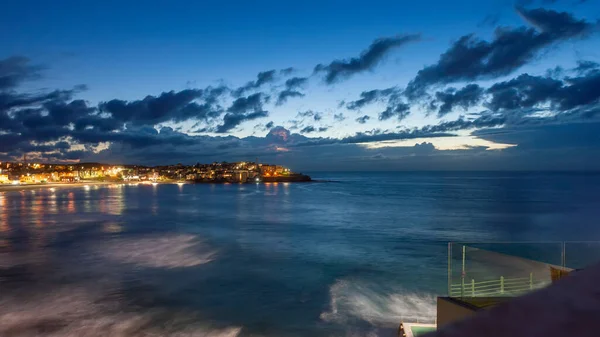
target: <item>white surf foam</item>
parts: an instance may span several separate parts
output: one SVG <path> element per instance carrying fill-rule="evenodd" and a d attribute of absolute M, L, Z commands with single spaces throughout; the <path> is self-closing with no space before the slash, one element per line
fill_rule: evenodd
<path fill-rule="evenodd" d="M 141 312 L 136 312 L 116 301 L 108 301 L 102 290 L 96 287 L 71 286 L 55 289 L 45 292 L 24 292 L 5 295 L 0 300 L 0 336 L 7 337 L 82 337 L 157 337 L 161 336 L 176 337 L 237 337 L 241 331 L 241 327 L 214 328 L 196 323 L 202 320 L 190 314 L 162 309 L 145 310 Z"/>
<path fill-rule="evenodd" d="M 400 289 L 387 289 L 383 287 L 359 281 L 337 280 L 330 288 L 330 310 L 321 314 L 321 319 L 325 321 L 342 323 L 354 320 L 362 320 L 379 327 L 397 327 L 401 321 L 406 320 L 425 322 L 434 322 L 436 313 L 435 304 L 435 298 L 432 294 L 405 292 Z"/>
<path fill-rule="evenodd" d="M 145 267 L 162 268 L 177 268 L 192 267 L 208 263 L 214 260 L 216 256 L 216 252 L 208 248 L 203 242 L 193 235 L 174 234 L 165 236 L 153 236 L 138 238 L 134 238 L 114 239 L 103 244 L 96 250 L 98 254 L 113 261 L 137 265 Z"/>

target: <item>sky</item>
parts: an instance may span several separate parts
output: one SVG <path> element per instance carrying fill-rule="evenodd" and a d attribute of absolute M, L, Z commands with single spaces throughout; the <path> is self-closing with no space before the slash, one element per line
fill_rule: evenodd
<path fill-rule="evenodd" d="M 7 1 L 3 3 L 0 17 L 0 79 L 0 161 L 17 160 L 25 154 L 31 160 L 47 162 L 99 162 L 115 164 L 156 164 L 255 160 L 286 165 L 296 170 L 562 170 L 600 171 L 600 3 L 594 0 L 392 1 L 349 2 L 345 1 L 231 1 L 225 2 L 147 1 L 143 3 L 118 1 Z"/>

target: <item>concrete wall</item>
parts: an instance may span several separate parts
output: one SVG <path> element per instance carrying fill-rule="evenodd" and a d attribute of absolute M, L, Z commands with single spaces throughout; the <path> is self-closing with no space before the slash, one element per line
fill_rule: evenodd
<path fill-rule="evenodd" d="M 545 288 L 511 300 L 493 307 L 487 310 L 481 310 L 471 317 L 439 327 L 437 331 L 425 336 L 432 337 L 532 337 L 536 336 L 555 337 L 575 336 L 580 337 L 599 337 L 598 324 L 600 313 L 600 264 L 578 271 L 574 272 Z"/>
<path fill-rule="evenodd" d="M 461 303 L 460 301 L 447 297 L 438 297 L 437 302 L 437 324 L 438 328 L 450 323 L 458 321 L 474 315 L 477 310 L 477 308 L 466 303 Z"/>

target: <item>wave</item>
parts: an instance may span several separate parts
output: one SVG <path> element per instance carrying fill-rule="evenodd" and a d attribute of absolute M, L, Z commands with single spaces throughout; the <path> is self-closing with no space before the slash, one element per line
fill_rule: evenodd
<path fill-rule="evenodd" d="M 239 335 L 242 329 L 238 327 L 217 328 L 199 324 L 197 318 L 191 315 L 164 309 L 147 310 L 142 312 L 135 312 L 117 302 L 107 302 L 106 297 L 99 289 L 92 287 L 71 286 L 44 292 L 40 291 L 33 293 L 19 293 L 3 296 L 0 302 L 0 336 L 7 337 L 98 337 L 102 336 L 135 337 L 156 337 L 161 336 L 182 337 L 193 336 L 216 337 L 235 337 Z"/>
<path fill-rule="evenodd" d="M 210 249 L 200 240 L 195 235 L 175 234 L 164 236 L 155 236 L 136 238 L 117 238 L 101 245 L 95 251 L 102 257 L 118 262 L 137 265 L 142 267 L 165 268 L 169 269 L 174 268 L 178 268 L 193 267 L 211 262 L 216 258 L 216 251 Z"/>
<path fill-rule="evenodd" d="M 343 195 L 348 196 L 354 196 L 354 194 L 346 192 L 338 191 L 329 191 L 330 193 L 335 194 Z"/>
<path fill-rule="evenodd" d="M 11 269 L 0 271 L 0 289 L 5 288 L 0 294 L 0 337 L 99 337 L 103 336 L 126 337 L 157 337 L 161 336 L 180 337 L 237 337 L 243 329 L 237 326 L 214 326 L 203 319 L 202 315 L 191 308 L 176 308 L 152 301 L 143 301 L 156 295 L 161 296 L 169 292 L 151 288 L 161 281 L 155 278 L 156 274 L 146 275 L 142 281 L 127 274 L 132 265 L 156 268 L 176 268 L 196 266 L 212 261 L 215 253 L 194 235 L 147 236 L 139 238 L 113 238 L 106 242 L 78 249 L 77 254 L 63 254 L 58 258 L 52 258 L 52 254 L 24 254 Z M 151 293 L 138 293 L 133 285 L 150 289 Z M 7 258 L 14 258 L 20 254 L 0 254 Z"/>
<path fill-rule="evenodd" d="M 434 322 L 436 317 L 435 296 L 432 294 L 407 292 L 397 288 L 386 288 L 382 286 L 361 281 L 343 280 L 337 280 L 330 288 L 330 311 L 323 312 L 320 317 L 323 321 L 338 323 L 346 323 L 358 320 L 366 322 L 377 327 L 396 328 L 404 320 L 423 322 Z"/>

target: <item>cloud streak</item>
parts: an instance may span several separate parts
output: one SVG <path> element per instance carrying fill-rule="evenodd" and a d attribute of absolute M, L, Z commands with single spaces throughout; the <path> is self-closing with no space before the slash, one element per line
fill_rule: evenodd
<path fill-rule="evenodd" d="M 491 41 L 487 41 L 476 38 L 473 34 L 463 36 L 453 43 L 449 49 L 441 55 L 437 63 L 423 68 L 407 86 L 406 93 L 409 98 L 416 99 L 424 96 L 428 87 L 463 81 L 470 81 L 484 79 L 491 79 L 510 74 L 538 56 L 541 50 L 555 44 L 571 39 L 584 37 L 593 30 L 593 25 L 583 20 L 576 19 L 569 13 L 543 9 L 526 9 L 518 6 L 517 12 L 523 19 L 535 28 L 520 27 L 516 28 L 497 28 Z"/>
<path fill-rule="evenodd" d="M 365 124 L 368 120 L 372 119 L 367 115 L 363 115 L 363 116 L 357 118 L 354 120 L 360 124 Z"/>
<path fill-rule="evenodd" d="M 316 73 L 325 73 L 324 81 L 328 84 L 332 84 L 348 78 L 356 74 L 374 69 L 390 51 L 394 49 L 402 46 L 411 42 L 415 42 L 420 40 L 420 35 L 414 34 L 385 38 L 381 38 L 376 40 L 365 50 L 359 56 L 348 59 L 339 60 L 335 60 L 328 64 L 318 64 L 313 71 Z"/>
<path fill-rule="evenodd" d="M 245 85 L 240 87 L 233 91 L 233 96 L 238 97 L 244 95 L 248 91 L 261 88 L 262 86 L 275 81 L 277 72 L 276 70 L 269 70 L 267 71 L 259 72 L 257 75 L 257 79 L 249 82 Z M 290 73 L 294 70 L 290 68 L 282 70 L 282 74 Z"/>
<path fill-rule="evenodd" d="M 449 113 L 457 106 L 466 110 L 471 107 L 476 105 L 483 99 L 484 89 L 476 84 L 470 84 L 458 90 L 451 88 L 444 90 L 435 94 L 436 103 L 440 104 L 438 111 L 438 116 L 441 117 Z"/>
<path fill-rule="evenodd" d="M 43 67 L 31 65 L 29 59 L 23 56 L 14 56 L 0 61 L 0 91 L 15 88 L 25 81 L 35 79 L 41 77 L 40 71 Z"/>

